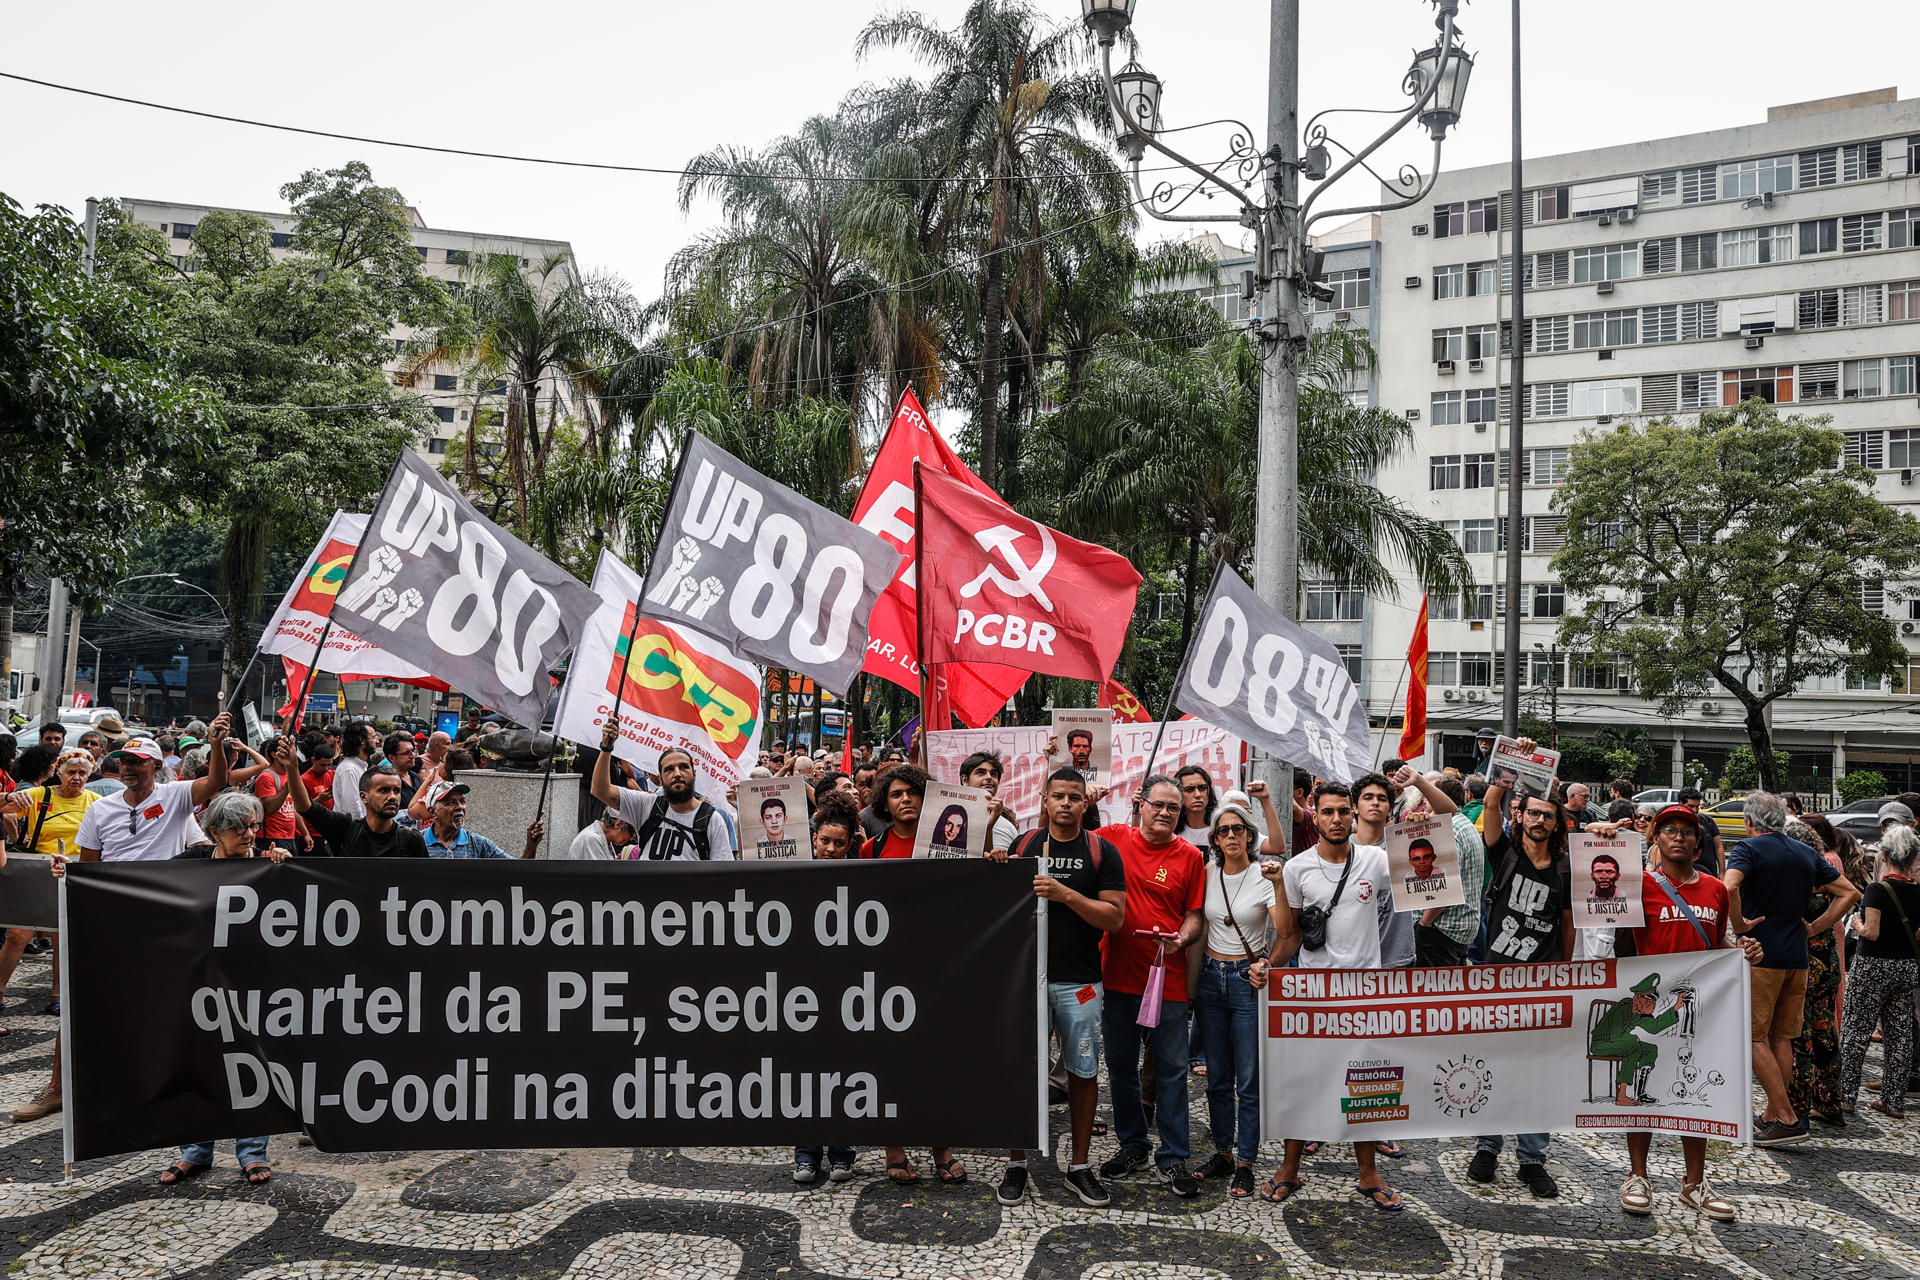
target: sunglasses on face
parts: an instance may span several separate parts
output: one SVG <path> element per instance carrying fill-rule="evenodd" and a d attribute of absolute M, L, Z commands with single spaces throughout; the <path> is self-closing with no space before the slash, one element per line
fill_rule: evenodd
<path fill-rule="evenodd" d="M 1241 837 L 1247 836 L 1248 828 L 1243 824 L 1223 824 L 1214 829 L 1215 839 L 1228 836 Z"/>

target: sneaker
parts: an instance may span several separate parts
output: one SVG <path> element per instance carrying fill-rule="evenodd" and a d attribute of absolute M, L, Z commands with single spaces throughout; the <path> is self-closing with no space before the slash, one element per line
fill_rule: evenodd
<path fill-rule="evenodd" d="M 819 1175 L 819 1165 L 812 1161 L 796 1161 L 792 1170 L 792 1179 L 796 1184 L 809 1185 L 815 1182 Z"/>
<path fill-rule="evenodd" d="M 1792 1126 L 1777 1122 L 1763 1122 L 1754 1129 L 1753 1146 L 1770 1148 L 1795 1145 L 1807 1141 L 1809 1131 L 1803 1123 Z"/>
<path fill-rule="evenodd" d="M 1196 1198 L 1200 1191 L 1200 1182 L 1182 1162 L 1160 1168 L 1159 1175 L 1175 1195 L 1184 1198 Z"/>
<path fill-rule="evenodd" d="M 38 1120 L 52 1113 L 61 1111 L 63 1106 L 62 1095 L 60 1089 L 50 1084 L 42 1089 L 28 1102 L 13 1112 L 12 1119 L 14 1123 L 23 1123 Z"/>
<path fill-rule="evenodd" d="M 1650 1183 L 1644 1176 L 1632 1175 L 1625 1181 L 1620 1196 L 1620 1206 L 1624 1212 L 1636 1216 L 1651 1216 L 1653 1201 Z"/>
<path fill-rule="evenodd" d="M 829 1165 L 828 1177 L 831 1182 L 841 1183 L 851 1180 L 854 1176 L 853 1162 L 849 1160 L 832 1160 Z"/>
<path fill-rule="evenodd" d="M 1482 1150 L 1475 1153 L 1467 1168 L 1468 1177 L 1477 1182 L 1486 1183 L 1493 1181 L 1497 1170 L 1497 1154 Z"/>
<path fill-rule="evenodd" d="M 1099 1175 L 1102 1179 L 1111 1180 L 1127 1177 L 1147 1167 L 1150 1162 L 1147 1152 L 1134 1152 L 1123 1148 L 1112 1157 L 1103 1163 L 1099 1169 Z"/>
<path fill-rule="evenodd" d="M 1215 1152 L 1208 1161 L 1197 1173 L 1198 1178 L 1205 1180 L 1230 1177 L 1236 1167 L 1235 1161 L 1224 1152 Z"/>
<path fill-rule="evenodd" d="M 996 1198 L 1001 1204 L 1008 1205 L 1018 1204 L 1027 1194 L 1029 1179 L 1029 1169 L 1023 1165 L 1010 1165 L 1005 1171 L 1004 1175 L 996 1190 Z"/>
<path fill-rule="evenodd" d="M 1536 1198 L 1556 1198 L 1559 1193 L 1557 1182 L 1542 1164 L 1521 1164 L 1518 1171 L 1518 1179 L 1526 1185 Z"/>
<path fill-rule="evenodd" d="M 1695 1209 L 1710 1220 L 1721 1222 L 1731 1222 L 1737 1220 L 1737 1207 L 1716 1192 L 1707 1180 L 1695 1185 L 1688 1185 L 1683 1182 L 1680 1199 L 1687 1207 Z"/>
<path fill-rule="evenodd" d="M 1095 1177 L 1091 1168 L 1082 1168 L 1068 1172 L 1065 1179 L 1066 1184 L 1084 1204 L 1094 1207 L 1104 1207 L 1111 1203 L 1111 1197 L 1108 1191 Z"/>

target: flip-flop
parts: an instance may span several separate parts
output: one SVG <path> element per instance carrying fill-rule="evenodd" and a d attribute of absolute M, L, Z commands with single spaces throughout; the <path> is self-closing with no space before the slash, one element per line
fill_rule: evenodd
<path fill-rule="evenodd" d="M 909 1161 L 888 1162 L 886 1166 L 887 1175 L 894 1184 L 904 1186 L 916 1184 L 921 1181 L 920 1177 Z M 906 1177 L 897 1177 L 895 1173 L 905 1173 Z"/>
<path fill-rule="evenodd" d="M 162 1185 L 177 1185 L 199 1176 L 211 1168 L 211 1164 L 192 1164 L 183 1160 L 169 1166 L 159 1175 L 159 1180 Z"/>
<path fill-rule="evenodd" d="M 1284 1180 L 1269 1176 L 1256 1194 L 1264 1201 L 1275 1204 L 1282 1203 L 1307 1184 L 1305 1179 Z"/>
<path fill-rule="evenodd" d="M 272 1172 L 270 1166 L 264 1163 L 259 1163 L 246 1166 L 243 1171 L 247 1181 L 254 1185 L 262 1185 L 271 1180 Z"/>
<path fill-rule="evenodd" d="M 1326 1144 L 1322 1141 L 1318 1140 L 1307 1142 L 1303 1148 L 1303 1155 L 1308 1156 L 1313 1156 L 1318 1154 Z"/>
<path fill-rule="evenodd" d="M 1377 1155 L 1396 1160 L 1403 1159 L 1406 1154 L 1405 1150 L 1397 1141 L 1387 1140 L 1380 1140 L 1375 1143 L 1375 1151 Z"/>
<path fill-rule="evenodd" d="M 1093 1123 L 1091 1131 L 1093 1136 L 1105 1136 L 1109 1131 L 1107 1122 L 1096 1119 Z"/>
<path fill-rule="evenodd" d="M 1355 1190 L 1373 1201 L 1376 1210 L 1384 1212 L 1398 1212 L 1404 1210 L 1404 1202 L 1393 1201 L 1394 1192 L 1389 1188 L 1368 1188 L 1355 1184 Z"/>
<path fill-rule="evenodd" d="M 940 1173 L 940 1179 L 943 1184 L 953 1185 L 966 1182 L 969 1174 L 957 1157 L 951 1157 L 948 1161 L 935 1164 Z M 952 1169 L 959 1168 L 957 1176 L 952 1174 Z"/>

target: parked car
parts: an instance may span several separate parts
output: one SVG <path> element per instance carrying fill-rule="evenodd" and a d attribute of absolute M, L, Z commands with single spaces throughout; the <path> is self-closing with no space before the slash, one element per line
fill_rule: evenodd
<path fill-rule="evenodd" d="M 1880 807 L 1887 803 L 1899 799 L 1897 795 L 1890 794 L 1855 801 L 1842 806 L 1826 815 L 1830 821 L 1837 821 L 1838 815 L 1877 814 Z"/>
<path fill-rule="evenodd" d="M 1680 788 L 1657 788 L 1639 792 L 1632 797 L 1634 804 L 1652 804 L 1662 807 L 1679 803 Z"/>
<path fill-rule="evenodd" d="M 1731 797 L 1710 806 L 1703 806 L 1700 812 L 1704 816 L 1711 818 L 1722 838 L 1729 841 L 1745 838 L 1746 828 L 1744 817 L 1745 797 Z"/>
<path fill-rule="evenodd" d="M 1849 812 L 1845 810 L 1838 810 L 1824 815 L 1835 829 L 1847 832 L 1863 845 L 1877 846 L 1880 836 L 1880 828 L 1876 812 Z"/>

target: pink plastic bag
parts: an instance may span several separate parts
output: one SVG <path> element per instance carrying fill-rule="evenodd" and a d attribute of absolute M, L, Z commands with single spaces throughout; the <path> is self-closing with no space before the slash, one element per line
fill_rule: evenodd
<path fill-rule="evenodd" d="M 1155 961 L 1149 972 L 1136 1021 L 1138 1025 L 1151 1028 L 1158 1026 L 1161 1011 L 1166 974 L 1166 945 L 1163 939 L 1159 944 Z"/>

